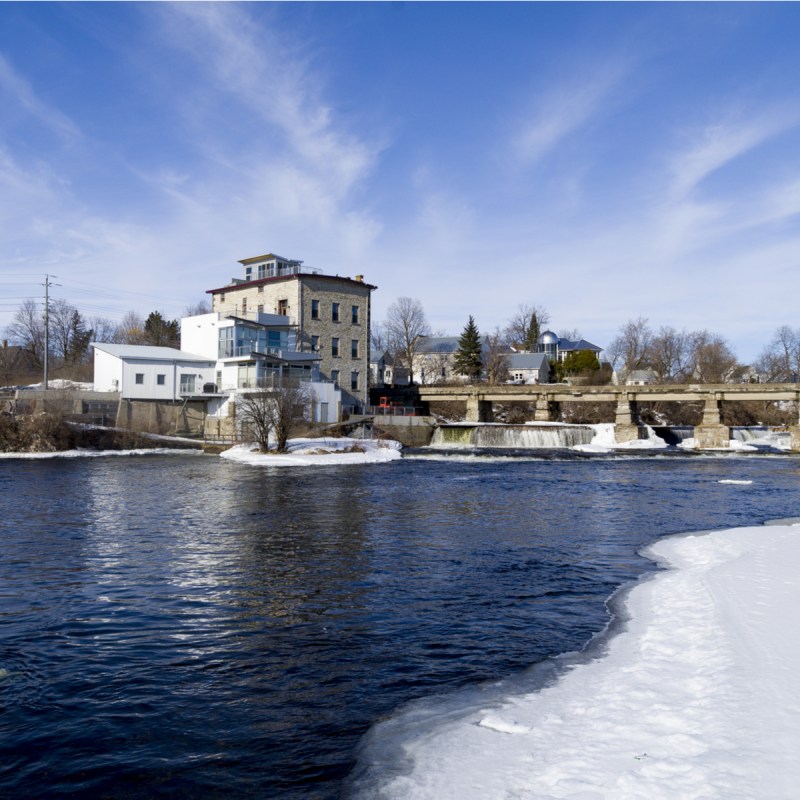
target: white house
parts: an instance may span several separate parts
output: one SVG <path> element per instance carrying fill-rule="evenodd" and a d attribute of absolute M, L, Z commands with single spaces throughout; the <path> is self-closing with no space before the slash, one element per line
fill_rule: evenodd
<path fill-rule="evenodd" d="M 174 401 L 204 394 L 205 387 L 213 391 L 216 361 L 208 357 L 166 347 L 100 343 L 93 343 L 94 353 L 94 391 L 117 391 L 124 400 L 155 400 Z"/>
<path fill-rule="evenodd" d="M 550 374 L 550 362 L 548 356 L 544 353 L 515 353 L 508 355 L 508 371 L 510 380 L 515 383 L 524 384 L 537 384 L 549 382 Z"/>

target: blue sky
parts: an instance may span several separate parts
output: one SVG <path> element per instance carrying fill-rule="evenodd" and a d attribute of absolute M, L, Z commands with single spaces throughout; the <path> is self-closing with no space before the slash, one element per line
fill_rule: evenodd
<path fill-rule="evenodd" d="M 458 335 L 471 313 L 484 333 L 504 325 L 522 303 L 545 305 L 555 329 L 574 329 L 604 347 L 626 320 L 644 315 L 652 325 L 707 329 L 725 336 L 743 361 L 754 358 L 781 324 L 796 325 L 800 280 L 800 8 L 797 4 L 393 3 L 192 4 L 0 3 L 0 327 L 25 297 L 41 296 L 45 272 L 57 276 L 54 291 L 87 314 L 120 319 L 128 309 L 178 316 L 208 290 L 240 276 L 239 259 L 272 251 L 334 274 L 361 275 L 377 286 L 372 316 L 380 321 L 391 302 L 402 294 L 420 299 L 434 330 Z"/>

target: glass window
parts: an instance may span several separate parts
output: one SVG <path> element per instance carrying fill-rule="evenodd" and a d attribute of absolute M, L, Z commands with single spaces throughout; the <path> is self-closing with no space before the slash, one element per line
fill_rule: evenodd
<path fill-rule="evenodd" d="M 288 314 L 288 299 L 282 299 L 278 301 L 278 314 L 285 316 Z"/>
<path fill-rule="evenodd" d="M 331 373 L 331 379 L 334 383 L 338 383 L 339 377 L 339 370 L 332 370 Z"/>
<path fill-rule="evenodd" d="M 243 297 L 242 302 L 242 315 L 246 315 L 247 311 L 247 299 Z"/>
<path fill-rule="evenodd" d="M 359 357 L 359 342 L 357 339 L 351 341 L 351 355 L 354 359 Z"/>
<path fill-rule="evenodd" d="M 359 324 L 359 306 L 353 304 L 352 309 L 352 324 Z"/>
<path fill-rule="evenodd" d="M 157 374 L 157 385 L 161 386 L 165 385 L 165 378 L 166 378 L 165 374 Z"/>
<path fill-rule="evenodd" d="M 337 322 L 339 321 L 339 311 L 340 305 L 337 301 L 332 304 L 332 321 Z"/>
<path fill-rule="evenodd" d="M 311 304 L 311 318 L 315 320 L 319 318 L 319 300 L 312 299 Z"/>
<path fill-rule="evenodd" d="M 358 390 L 359 376 L 359 371 L 352 371 L 351 376 L 351 390 Z"/>
<path fill-rule="evenodd" d="M 144 384 L 144 374 L 142 373 L 136 373 L 135 376 L 135 384 L 140 385 Z"/>
<path fill-rule="evenodd" d="M 180 392 L 183 394 L 193 394 L 195 391 L 195 375 L 182 374 L 180 378 Z"/>
<path fill-rule="evenodd" d="M 313 352 L 319 352 L 319 335 L 311 335 L 311 348 Z"/>
<path fill-rule="evenodd" d="M 331 341 L 331 357 L 339 357 L 339 338 L 333 337 Z"/>

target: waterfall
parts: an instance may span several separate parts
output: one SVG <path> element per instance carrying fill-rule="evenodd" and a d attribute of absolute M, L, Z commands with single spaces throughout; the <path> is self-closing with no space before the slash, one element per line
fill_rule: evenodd
<path fill-rule="evenodd" d="M 766 426 L 736 426 L 730 428 L 732 440 L 744 443 L 751 446 L 758 447 L 773 448 L 783 450 L 789 450 L 791 445 L 790 440 L 790 433 L 787 431 L 775 431 Z"/>
<path fill-rule="evenodd" d="M 499 424 L 467 425 L 440 425 L 434 433 L 431 445 L 443 447 L 471 447 L 528 449 L 535 448 L 568 448 L 577 445 L 590 443 L 595 433 L 589 426 L 573 425 L 505 425 Z"/>

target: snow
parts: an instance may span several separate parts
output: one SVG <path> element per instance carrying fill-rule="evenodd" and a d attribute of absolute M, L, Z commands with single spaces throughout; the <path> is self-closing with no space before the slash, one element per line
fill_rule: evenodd
<path fill-rule="evenodd" d="M 669 569 L 643 580 L 618 598 L 625 621 L 611 627 L 620 631 L 597 640 L 587 653 L 559 659 L 558 678 L 536 691 L 505 692 L 499 699 L 457 714 L 440 710 L 425 715 L 417 705 L 377 726 L 367 738 L 358 771 L 364 782 L 355 785 L 356 797 L 413 800 L 492 800 L 496 798 L 557 798 L 621 800 L 686 800 L 694 798 L 795 800 L 800 781 L 800 690 L 795 669 L 800 657 L 800 636 L 793 615 L 800 602 L 800 525 L 780 524 L 661 539 L 645 552 Z"/>
<path fill-rule="evenodd" d="M 280 454 L 275 452 L 263 453 L 258 450 L 256 445 L 237 445 L 221 453 L 221 457 L 229 460 L 261 466 L 294 466 L 372 464 L 383 463 L 401 458 L 401 445 L 397 442 L 389 440 L 367 440 L 347 438 L 299 438 L 288 441 L 288 453 Z"/>
<path fill-rule="evenodd" d="M 77 449 L 62 451 L 40 452 L 0 452 L 0 459 L 33 460 L 60 458 L 90 458 L 120 456 L 165 455 L 203 455 L 202 451 L 197 449 L 175 448 L 136 448 L 138 449 L 116 450 Z"/>
<path fill-rule="evenodd" d="M 79 382 L 63 379 L 53 379 L 48 381 L 48 387 L 50 390 L 67 389 L 77 389 L 83 391 L 93 391 L 93 382 Z M 39 390 L 44 389 L 44 382 L 29 384 L 24 388 L 31 390 Z"/>
<path fill-rule="evenodd" d="M 615 437 L 615 423 L 600 423 L 586 426 L 594 429 L 594 436 L 591 443 L 576 445 L 571 448 L 580 452 L 601 454 L 621 450 L 658 450 L 669 447 L 661 437 L 657 436 L 651 427 L 645 425 L 648 435 L 647 439 L 639 439 L 626 442 L 617 443 Z"/>

